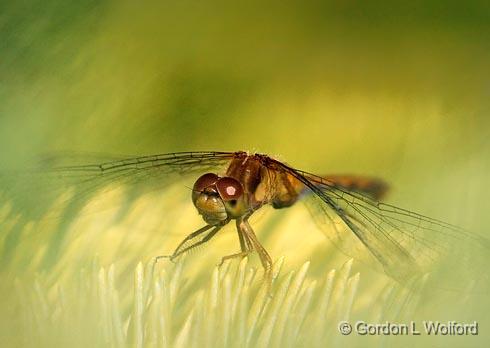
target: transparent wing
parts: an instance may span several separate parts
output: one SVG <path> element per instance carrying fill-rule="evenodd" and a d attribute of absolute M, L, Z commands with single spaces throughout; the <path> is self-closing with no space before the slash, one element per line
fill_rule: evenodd
<path fill-rule="evenodd" d="M 173 174 L 184 175 L 212 169 L 221 166 L 236 154 L 231 152 L 181 152 L 179 153 L 172 153 L 123 159 L 95 164 L 66 166 L 57 167 L 48 169 L 49 173 L 56 174 L 58 178 L 69 179 L 73 179 L 79 183 L 93 183 L 96 185 L 104 185 L 108 183 L 120 182 L 136 184 L 146 182 L 153 178 L 159 179 L 163 182 L 171 178 Z"/>
<path fill-rule="evenodd" d="M 471 267 L 476 266 L 475 262 L 486 262 L 490 244 L 488 240 L 456 226 L 434 219 L 388 204 L 376 201 L 358 192 L 348 190 L 318 176 L 282 165 L 285 169 L 303 183 L 314 194 L 309 197 L 310 202 L 309 206 L 318 223 L 327 229 L 327 236 L 343 251 L 362 260 L 375 259 L 387 274 L 393 278 L 404 282 L 416 275 L 430 271 L 440 261 L 450 259 L 460 267 L 465 268 L 465 272 Z"/>
<path fill-rule="evenodd" d="M 42 214 L 43 204 L 39 203 L 50 199 L 55 199 L 68 189 L 72 189 L 73 193 L 68 199 L 71 205 L 81 206 L 95 194 L 110 191 L 124 186 L 130 195 L 140 195 L 145 192 L 162 188 L 190 175 L 195 175 L 209 171 L 217 172 L 223 168 L 236 153 L 230 152 L 182 152 L 127 158 L 121 158 L 90 164 L 59 165 L 59 159 L 44 161 L 42 167 L 28 172 L 17 173 L 4 176 L 3 182 L 8 182 L 6 191 L 10 191 L 14 200 L 19 200 L 24 209 L 30 203 L 32 210 Z"/>

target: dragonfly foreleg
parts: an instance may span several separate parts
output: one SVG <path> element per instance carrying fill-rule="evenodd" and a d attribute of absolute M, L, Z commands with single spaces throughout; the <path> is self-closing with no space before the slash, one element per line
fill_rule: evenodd
<path fill-rule="evenodd" d="M 207 225 L 188 235 L 178 246 L 175 250 L 172 255 L 164 255 L 155 257 L 157 262 L 161 258 L 168 258 L 172 261 L 177 257 L 186 252 L 208 241 L 221 229 L 223 225 L 214 226 L 212 225 Z M 187 244 L 193 239 L 197 237 L 208 230 L 213 227 L 214 227 L 205 237 L 198 241 L 190 245 Z"/>

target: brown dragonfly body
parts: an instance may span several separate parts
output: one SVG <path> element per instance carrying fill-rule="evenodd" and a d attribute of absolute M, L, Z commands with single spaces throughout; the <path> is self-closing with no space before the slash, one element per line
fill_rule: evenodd
<path fill-rule="evenodd" d="M 254 251 L 259 255 L 268 279 L 272 278 L 272 262 L 270 256 L 258 240 L 247 219 L 262 206 L 269 204 L 277 209 L 289 207 L 304 196 L 315 221 L 333 243 L 346 254 L 366 261 L 376 267 L 381 265 L 384 272 L 394 279 L 405 281 L 430 270 L 436 261 L 455 255 L 455 251 L 464 253 L 465 257 L 476 254 L 465 251 L 473 245 L 487 253 L 488 240 L 456 226 L 380 201 L 387 190 L 387 185 L 380 179 L 350 175 L 316 175 L 290 166 L 266 155 L 243 152 L 198 151 L 170 153 L 113 160 L 97 164 L 77 165 L 54 168 L 56 175 L 83 180 L 80 184 L 90 193 L 108 183 L 115 184 L 141 185 L 143 191 L 145 185 L 169 183 L 187 177 L 197 178 L 193 186 L 192 202 L 207 224 L 186 237 L 169 258 L 173 259 L 189 250 L 210 240 L 227 223 L 235 221 L 241 248 L 240 252 L 222 258 L 242 257 Z M 468 268 L 464 267 L 465 274 Z"/>
<path fill-rule="evenodd" d="M 227 259 L 237 257 L 243 257 L 254 251 L 258 253 L 265 271 L 266 278 L 270 281 L 272 273 L 272 260 L 265 248 L 261 245 L 248 221 L 249 217 L 263 205 L 270 204 L 277 209 L 289 207 L 294 204 L 307 187 L 292 174 L 284 168 L 284 164 L 266 155 L 237 152 L 231 161 L 224 175 L 220 176 L 214 173 L 207 173 L 201 176 L 196 182 L 193 189 L 193 202 L 199 212 L 208 224 L 185 238 L 169 258 L 173 259 L 187 251 L 210 240 L 221 228 L 232 220 L 236 220 L 236 226 L 241 248 L 241 252 L 223 257 L 222 262 Z M 324 178 L 332 185 L 359 191 L 378 198 L 386 191 L 387 186 L 380 180 L 363 177 L 349 176 L 328 176 Z M 188 245 L 190 241 L 207 232 L 206 236 L 196 243 Z"/>

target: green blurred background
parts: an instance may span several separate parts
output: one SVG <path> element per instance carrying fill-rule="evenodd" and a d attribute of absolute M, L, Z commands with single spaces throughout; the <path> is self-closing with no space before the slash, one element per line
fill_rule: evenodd
<path fill-rule="evenodd" d="M 239 2 L 150 1 L 139 4 L 131 1 L 26 1 L 1 4 L 0 121 L 0 141 L 2 165 L 8 167 L 30 162 L 35 155 L 64 151 L 89 151 L 113 154 L 149 154 L 192 149 L 253 150 L 278 156 L 295 166 L 319 173 L 346 172 L 377 174 L 394 184 L 395 192 L 418 207 L 427 196 L 435 203 L 458 208 L 485 197 L 481 193 L 487 185 L 478 185 L 488 167 L 489 140 L 489 58 L 490 6 L 485 2 L 414 1 L 404 5 L 387 2 L 333 1 Z M 475 205 L 466 224 L 486 216 L 472 212 Z"/>
<path fill-rule="evenodd" d="M 2 169 L 29 167 L 41 156 L 52 153 L 87 152 L 135 155 L 191 150 L 248 150 L 270 154 L 299 168 L 316 173 L 353 173 L 375 175 L 386 179 L 392 186 L 390 202 L 469 228 L 487 236 L 490 224 L 488 179 L 490 151 L 490 7 L 487 2 L 413 1 L 407 3 L 347 1 L 250 1 L 238 2 L 216 1 L 30 1 L 0 3 L 0 164 Z"/>

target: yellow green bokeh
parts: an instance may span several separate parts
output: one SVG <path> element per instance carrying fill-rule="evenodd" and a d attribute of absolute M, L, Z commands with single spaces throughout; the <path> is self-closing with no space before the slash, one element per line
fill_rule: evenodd
<path fill-rule="evenodd" d="M 9 171 L 35 167 L 41 158 L 54 154 L 82 156 L 93 153 L 110 156 L 151 154 L 191 150 L 247 150 L 269 154 L 294 166 L 318 174 L 354 173 L 381 177 L 391 184 L 390 202 L 461 226 L 489 238 L 490 102 L 490 7 L 486 2 L 418 1 L 396 5 L 390 2 L 332 1 L 241 2 L 211 1 L 32 1 L 0 3 L 0 170 Z M 79 293 L 88 294 L 99 286 L 113 263 L 123 319 L 132 312 L 133 276 L 140 260 L 145 264 L 152 256 L 171 251 L 178 241 L 202 224 L 190 201 L 188 189 L 182 185 L 132 198 L 128 210 L 117 210 L 128 201 L 123 187 L 96 196 L 80 211 L 72 211 L 65 219 L 28 216 L 31 206 L 42 205 L 43 211 L 61 211 L 70 193 L 54 202 L 26 187 L 10 196 L 11 179 L 0 186 L 0 295 L 3 314 L 0 318 L 1 347 L 31 346 L 36 340 L 41 319 L 26 320 L 24 307 L 34 303 L 30 318 L 48 316 L 54 323 L 59 319 L 50 306 L 57 301 L 56 287 L 64 287 L 71 306 L 76 306 L 77 285 L 85 271 L 87 278 L 101 276 Z M 284 255 L 283 277 L 310 261 L 304 295 L 313 281 L 322 284 L 331 268 L 341 269 L 349 258 L 337 253 L 299 205 L 288 211 L 265 211 L 254 224 L 257 233 L 275 260 Z M 461 292 L 478 310 L 466 312 L 443 297 L 431 312 L 434 293 L 423 300 L 413 315 L 418 320 L 480 320 L 479 337 L 445 337 L 434 343 L 445 346 L 482 346 L 489 342 L 486 294 Z M 186 258 L 182 279 L 190 279 L 184 294 L 194 298 L 207 295 L 216 262 L 239 247 L 231 226 L 216 241 Z M 363 316 L 374 305 L 384 308 L 379 294 L 391 284 L 388 277 L 370 272 L 354 262 L 351 284 L 360 284 L 352 305 L 353 315 Z M 88 314 L 83 325 L 67 316 L 63 321 L 82 338 L 84 331 L 101 330 L 102 324 L 89 321 L 101 304 L 87 302 Z M 176 301 L 174 332 L 178 336 L 192 307 L 192 301 Z M 395 345 L 397 341 L 359 340 L 350 342 L 361 346 Z M 61 342 L 52 337 L 61 331 L 51 327 L 42 344 Z M 88 340 L 74 343 L 74 347 L 102 343 Z M 116 336 L 101 346 L 120 346 Z M 342 345 L 342 338 L 331 334 L 332 345 Z M 412 346 L 418 338 L 411 337 L 398 343 Z M 248 264 L 260 266 L 255 258 Z M 312 290 L 313 302 L 320 301 Z M 280 346 L 283 338 L 271 342 Z"/>

